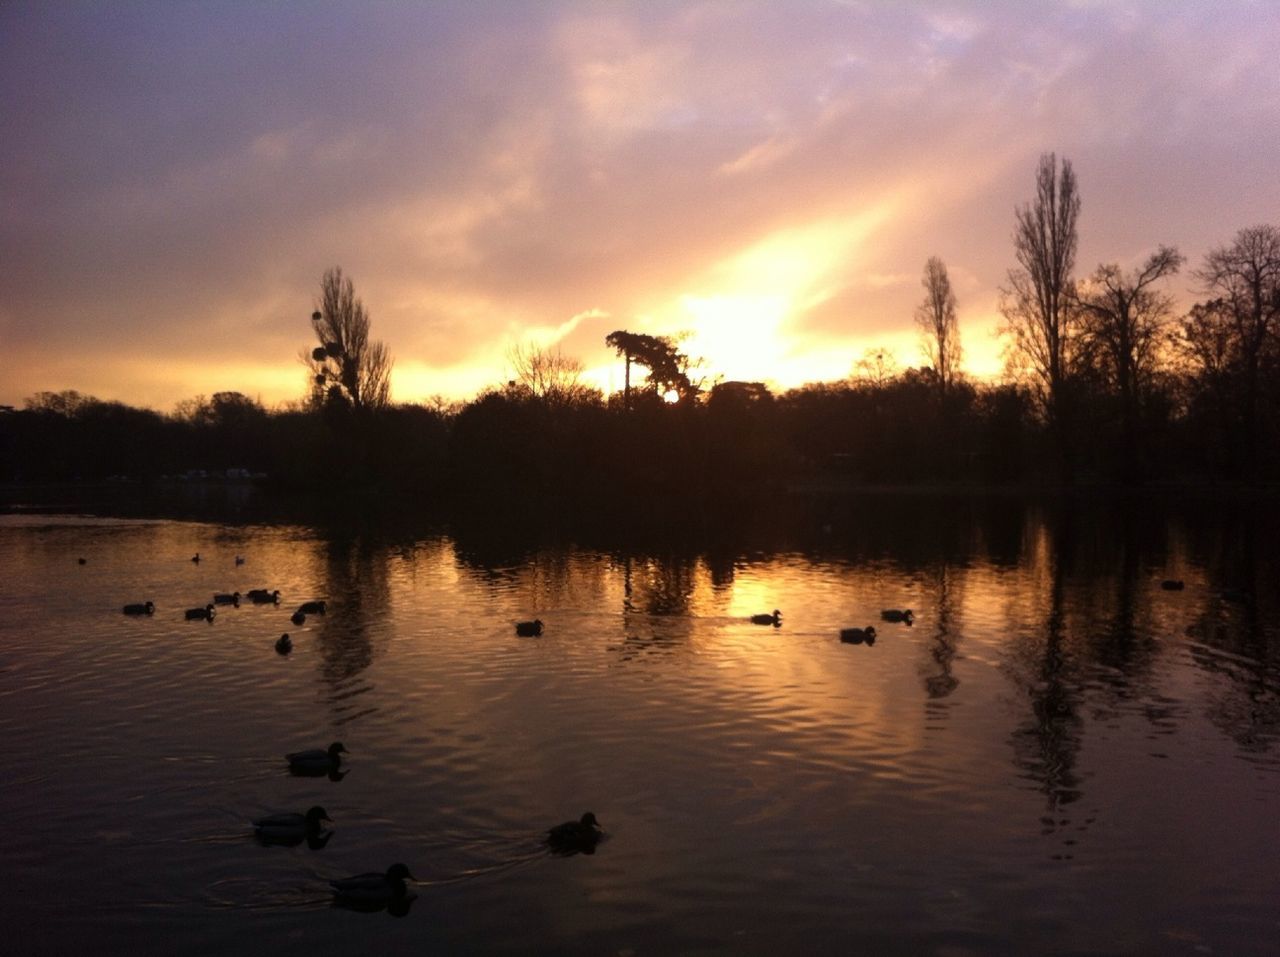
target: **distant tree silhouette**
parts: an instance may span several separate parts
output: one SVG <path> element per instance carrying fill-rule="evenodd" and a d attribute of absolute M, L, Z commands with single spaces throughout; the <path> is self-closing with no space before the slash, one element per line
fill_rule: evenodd
<path fill-rule="evenodd" d="M 555 405 L 561 405 L 584 401 L 597 401 L 602 398 L 599 390 L 581 381 L 585 367 L 579 359 L 563 355 L 558 349 L 554 351 L 533 346 L 516 345 L 509 350 L 507 357 L 515 376 L 514 383 L 534 397 Z"/>
<path fill-rule="evenodd" d="M 87 408 L 101 402 L 94 396 L 80 393 L 75 390 L 64 390 L 59 392 L 43 391 L 24 399 L 24 408 L 28 411 L 48 414 L 70 418 L 79 414 Z"/>
<path fill-rule="evenodd" d="M 695 396 L 700 392 L 699 386 L 691 381 L 688 374 L 691 363 L 687 356 L 679 352 L 673 339 L 666 336 L 653 336 L 619 330 L 606 335 L 606 344 L 614 348 L 625 360 L 624 401 L 630 409 L 630 366 L 634 362 L 644 366 L 649 370 L 647 378 L 651 391 L 664 392 L 673 390 L 683 399 Z"/>
<path fill-rule="evenodd" d="M 1033 204 L 1016 207 L 1016 224 L 1013 238 L 1018 267 L 1008 272 L 1008 286 L 1001 289 L 1001 309 L 1007 321 L 1006 332 L 1012 336 L 1014 351 L 1029 364 L 1040 392 L 1050 431 L 1057 444 L 1064 478 L 1070 480 L 1074 471 L 1068 407 L 1068 393 L 1076 354 L 1076 311 L 1073 307 L 1072 279 L 1077 243 L 1077 221 L 1081 203 L 1071 162 L 1064 160 L 1059 174 L 1055 153 L 1042 154 L 1036 174 L 1037 194 Z"/>
<path fill-rule="evenodd" d="M 214 394 L 211 400 L 202 395 L 178 401 L 175 406 L 175 417 L 200 425 L 225 427 L 233 430 L 258 423 L 266 417 L 266 411 L 259 402 L 237 391 L 223 391 Z"/>
<path fill-rule="evenodd" d="M 1158 370 L 1173 311 L 1172 297 L 1154 287 L 1159 280 L 1177 273 L 1185 258 L 1174 247 L 1162 246 L 1140 267 L 1127 273 L 1115 264 L 1100 265 L 1089 280 L 1077 290 L 1083 333 L 1099 361 L 1094 367 L 1103 371 L 1107 385 L 1117 399 L 1121 430 L 1119 455 L 1122 477 L 1129 481 L 1137 478 L 1141 453 L 1142 431 L 1140 427 L 1141 405 Z"/>
<path fill-rule="evenodd" d="M 339 266 L 326 271 L 322 279 L 319 307 L 312 315 L 312 323 L 319 345 L 302 357 L 311 374 L 311 402 L 316 405 L 344 405 L 356 410 L 385 408 L 389 403 L 392 360 L 383 342 L 369 340 L 370 319 L 361 300 L 356 298 L 352 281 L 344 277 Z"/>
<path fill-rule="evenodd" d="M 918 326 L 941 393 L 945 394 L 959 373 L 961 350 L 956 314 L 956 300 L 944 262 L 936 256 L 927 260 L 922 281 L 926 293 L 925 300 L 916 308 L 915 319 Z"/>
<path fill-rule="evenodd" d="M 1194 273 L 1214 299 L 1202 306 L 1198 316 L 1193 317 L 1192 327 L 1208 334 L 1210 325 L 1229 335 L 1229 363 L 1238 384 L 1244 470 L 1251 475 L 1257 472 L 1262 430 L 1262 385 L 1265 371 L 1275 371 L 1280 330 L 1280 230 L 1270 225 L 1261 225 L 1239 230 L 1232 245 L 1217 248 L 1207 254 L 1203 266 Z"/>
<path fill-rule="evenodd" d="M 852 377 L 855 383 L 881 388 L 885 387 L 895 379 L 900 371 L 895 356 L 891 350 L 880 347 L 865 350 L 862 356 L 855 364 Z"/>

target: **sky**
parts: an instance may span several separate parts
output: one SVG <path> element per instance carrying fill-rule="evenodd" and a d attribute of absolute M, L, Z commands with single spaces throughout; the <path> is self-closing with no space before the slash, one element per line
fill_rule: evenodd
<path fill-rule="evenodd" d="M 192 395 L 239 390 L 273 407 L 303 397 L 307 376 L 298 356 L 314 344 L 309 320 L 327 267 L 345 270 L 394 359 L 393 400 L 466 399 L 509 378 L 512 347 L 553 349 L 583 361 L 589 379 L 608 391 L 622 387 L 622 364 L 603 341 L 615 329 L 683 338 L 706 380 L 765 380 L 778 389 L 846 377 L 870 349 L 889 349 L 903 368 L 924 363 L 913 318 L 926 259 L 941 256 L 955 288 L 966 370 L 985 379 L 1001 372 L 999 289 L 1013 264 L 1014 207 L 1031 199 L 1041 153 L 1072 161 L 1082 199 L 1077 275 L 1111 262 L 1132 267 L 1162 243 L 1179 246 L 1189 266 L 1168 288 L 1186 306 L 1200 293 L 1191 270 L 1244 227 L 1280 221 L 1280 7 L 1269 0 L 877 2 L 873 0 L 558 2 L 79 2 L 6 0 L 0 8 L 0 405 L 62 388 L 165 411 Z"/>

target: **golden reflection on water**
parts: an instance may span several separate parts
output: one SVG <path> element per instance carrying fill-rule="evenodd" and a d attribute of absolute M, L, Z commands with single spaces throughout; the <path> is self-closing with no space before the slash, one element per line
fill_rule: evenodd
<path fill-rule="evenodd" d="M 1062 940 L 1087 953 L 1123 932 L 1158 942 L 1170 907 L 1222 951 L 1246 953 L 1274 889 L 1274 866 L 1258 854 L 1280 801 L 1280 710 L 1274 582 L 1278 564 L 1260 525 L 1171 520 L 1149 523 L 1042 509 L 943 519 L 923 508 L 886 516 L 839 515 L 787 548 L 534 546 L 508 536 L 160 523 L 0 523 L 5 684 L 0 722 L 12 777 L 0 809 L 12 823 L 22 879 L 51 890 L 64 868 L 100 867 L 108 888 L 137 888 L 124 874 L 158 872 L 183 895 L 147 888 L 195 929 L 212 930 L 192 901 L 207 886 L 235 905 L 235 887 L 305 885 L 309 867 L 364 869 L 408 856 L 439 883 L 421 943 L 509 950 L 519 945 L 486 916 L 502 905 L 546 919 L 542 939 L 566 944 L 581 926 L 565 902 L 589 900 L 611 951 L 633 945 L 636 926 L 650 927 L 657 948 L 698 949 L 683 929 L 695 924 L 723 942 L 746 926 L 763 942 L 780 919 L 820 950 L 896 927 L 907 952 L 929 952 L 962 927 L 1006 952 L 1042 950 Z M 282 753 L 339 739 L 352 751 L 341 782 L 319 781 L 337 836 L 303 863 L 224 836 L 225 820 L 313 801 L 317 782 L 293 781 L 278 767 Z M 591 808 L 611 835 L 585 870 L 532 866 L 528 844 L 546 826 Z M 280 588 L 282 604 L 222 609 L 213 625 L 183 622 L 180 611 L 220 591 Z M 1224 931 L 1191 878 L 1226 869 L 1245 876 L 1231 890 L 1244 937 Z M 50 816 L 116 840 L 121 861 L 95 861 L 92 843 L 48 843 Z M 288 617 L 301 601 L 324 598 L 328 611 L 294 627 Z M 875 645 L 842 645 L 840 628 L 875 625 Z M 153 619 L 126 619 L 119 606 L 148 598 L 159 607 Z M 536 616 L 546 623 L 541 638 L 518 638 L 513 623 Z M 881 621 L 881 608 L 913 608 L 914 625 Z M 282 934 L 302 932 L 315 913 L 281 917 Z M 133 846 L 137 814 L 160 843 Z M 271 645 L 286 630 L 295 638 L 291 656 L 276 656 Z M 777 607 L 779 628 L 749 622 Z M 108 912 L 96 918 L 105 933 L 123 933 Z M 54 930 L 54 914 L 37 909 L 36 923 Z"/>

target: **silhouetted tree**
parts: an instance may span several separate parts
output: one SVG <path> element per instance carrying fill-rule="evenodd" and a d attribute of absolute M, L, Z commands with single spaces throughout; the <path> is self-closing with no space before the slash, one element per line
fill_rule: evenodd
<path fill-rule="evenodd" d="M 1059 174 L 1055 153 L 1042 154 L 1036 175 L 1037 193 L 1034 203 L 1016 208 L 1016 224 L 1013 238 L 1018 267 L 1008 272 L 1009 287 L 1001 289 L 1001 309 L 1007 321 L 1006 330 L 1013 338 L 1014 351 L 1029 363 L 1040 392 L 1050 430 L 1058 446 L 1064 478 L 1070 479 L 1074 470 L 1068 416 L 1068 390 L 1076 350 L 1072 276 L 1077 244 L 1077 221 L 1081 203 L 1071 162 L 1064 160 Z"/>
<path fill-rule="evenodd" d="M 102 401 L 91 395 L 82 394 L 75 390 L 64 390 L 59 392 L 43 391 L 24 399 L 24 407 L 28 412 L 45 413 L 69 418 L 78 415 L 88 407 Z"/>
<path fill-rule="evenodd" d="M 1265 365 L 1275 356 L 1280 315 L 1280 230 L 1267 224 L 1239 230 L 1232 245 L 1212 249 L 1196 276 L 1216 299 L 1201 312 L 1200 321 L 1225 324 L 1223 331 L 1230 331 L 1234 365 L 1239 384 L 1244 468 L 1249 475 L 1257 471 L 1261 430 L 1261 384 Z"/>
<path fill-rule="evenodd" d="M 1173 247 L 1161 246 L 1140 268 L 1126 273 L 1116 264 L 1100 265 L 1089 281 L 1077 291 L 1077 302 L 1081 309 L 1082 328 L 1097 356 L 1108 386 L 1118 402 L 1121 427 L 1120 464 L 1123 477 L 1128 480 L 1136 479 L 1141 457 L 1140 405 L 1158 368 L 1161 347 L 1166 341 L 1173 303 L 1172 298 L 1153 287 L 1159 280 L 1177 273 L 1185 258 Z"/>
<path fill-rule="evenodd" d="M 675 391 L 681 399 L 696 396 L 700 390 L 699 386 L 690 380 L 688 373 L 691 363 L 687 356 L 679 352 L 673 339 L 666 336 L 653 336 L 618 330 L 606 336 L 606 344 L 615 349 L 626 361 L 626 375 L 624 389 L 624 400 L 630 408 L 630 366 L 633 361 L 648 368 L 648 383 L 654 392 Z"/>
<path fill-rule="evenodd" d="M 369 340 L 369 318 L 362 301 L 355 297 L 352 280 L 344 278 L 340 268 L 334 267 L 326 271 L 322 279 L 319 307 L 312 315 L 313 328 L 320 344 L 303 357 L 312 377 L 311 400 L 314 404 L 344 404 L 355 410 L 384 408 L 389 404 L 392 361 L 383 343 Z"/>
<path fill-rule="evenodd" d="M 579 359 L 563 355 L 558 349 L 553 351 L 532 346 L 523 347 L 516 344 L 508 351 L 508 359 L 515 375 L 514 382 L 534 397 L 555 405 L 562 405 L 585 401 L 599 401 L 602 397 L 599 390 L 582 381 L 583 365 Z"/>
<path fill-rule="evenodd" d="M 951 286 L 945 264 L 939 257 L 930 257 L 925 267 L 922 283 L 926 291 L 926 297 L 916 310 L 915 319 L 918 326 L 941 393 L 945 394 L 959 372 L 961 349 L 956 314 L 956 298 Z"/>
<path fill-rule="evenodd" d="M 880 388 L 889 384 L 899 373 L 898 363 L 892 351 L 882 347 L 865 350 L 862 356 L 855 364 L 852 378 L 855 383 Z"/>

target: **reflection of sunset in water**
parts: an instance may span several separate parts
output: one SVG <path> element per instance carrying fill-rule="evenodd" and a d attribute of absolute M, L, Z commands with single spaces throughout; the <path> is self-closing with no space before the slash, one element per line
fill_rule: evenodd
<path fill-rule="evenodd" d="M 1066 934 L 1077 952 L 1096 952 L 1119 935 L 1162 941 L 1164 906 L 1225 952 L 1249 953 L 1274 888 L 1265 852 L 1280 741 L 1280 698 L 1264 661 L 1276 639 L 1274 594 L 1259 590 L 1252 606 L 1218 583 L 1273 580 L 1278 559 L 1263 545 L 1270 519 L 1185 515 L 1154 521 L 1107 510 L 883 497 L 835 508 L 785 543 L 744 524 L 751 544 L 540 545 L 509 527 L 461 523 L 449 535 L 365 526 L 326 533 L 291 527 L 0 518 L 8 707 L 0 715 L 11 779 L 0 805 L 14 832 L 14 867 L 36 891 L 51 890 L 67 870 L 94 867 L 113 906 L 90 918 L 97 942 L 124 940 L 139 896 L 183 915 L 177 935 L 244 945 L 244 932 L 195 902 L 206 887 L 226 906 L 287 905 L 289 889 L 307 884 L 306 867 L 234 835 L 243 820 L 321 800 L 336 822 L 324 859 L 358 842 L 363 862 L 407 861 L 442 906 L 413 933 L 449 949 L 521 950 L 530 927 L 491 921 L 496 907 L 558 915 L 564 926 L 538 928 L 538 940 L 569 940 L 584 919 L 563 902 L 592 887 L 591 922 L 616 943 L 636 942 L 637 919 L 662 949 L 695 950 L 688 922 L 724 941 L 746 926 L 773 951 L 798 938 L 825 952 L 880 939 L 886 926 L 914 953 L 972 923 L 1005 951 L 1040 952 Z M 536 840 L 547 826 L 592 809 L 607 831 L 589 870 L 545 867 Z M 212 625 L 183 622 L 180 610 L 217 591 L 280 588 L 282 603 L 223 608 Z M 344 742 L 343 775 L 331 781 L 290 778 L 282 754 Z M 1202 893 L 1204 876 L 1229 867 L 1242 936 L 1223 933 Z M 294 902 L 253 939 L 281 944 L 318 917 Z M 36 894 L 29 914 L 50 940 L 76 943 L 82 925 L 58 920 Z M 49 843 L 42 828 L 49 816 L 86 828 L 92 813 L 95 842 Z M 289 614 L 305 599 L 326 599 L 327 610 L 294 627 Z M 876 626 L 875 644 L 842 644 L 841 628 Z M 937 887 L 955 889 L 966 915 L 938 906 Z M 154 600 L 154 617 L 123 616 L 122 603 Z M 357 941 L 340 930 L 319 952 L 344 952 Z M 912 608 L 914 624 L 883 620 L 881 609 Z M 174 836 L 160 844 L 134 841 L 138 826 Z M 540 637 L 517 636 L 515 621 L 542 619 Z M 779 628 L 749 621 L 776 607 L 783 613 Z M 76 765 L 80 774 L 49 776 L 49 761 Z M 294 639 L 287 658 L 272 649 L 281 631 Z M 1222 792 L 1239 799 L 1207 815 Z"/>

